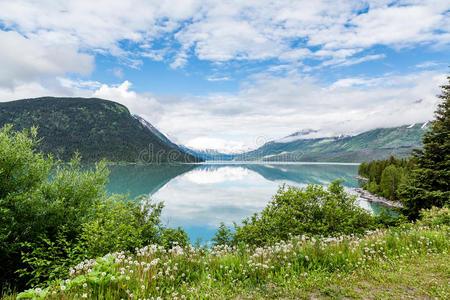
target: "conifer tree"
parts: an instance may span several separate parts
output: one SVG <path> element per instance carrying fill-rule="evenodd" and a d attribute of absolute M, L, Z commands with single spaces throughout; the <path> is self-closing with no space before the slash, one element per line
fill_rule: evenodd
<path fill-rule="evenodd" d="M 412 158 L 416 165 L 412 173 L 409 183 L 403 187 L 400 196 L 404 203 L 406 213 L 410 219 L 416 219 L 419 215 L 419 211 L 424 208 L 429 208 L 433 206 L 442 207 L 449 204 L 450 194 L 449 186 L 450 182 L 450 82 L 450 76 L 447 76 L 448 84 L 441 86 L 443 92 L 438 96 L 442 101 L 435 112 L 435 120 L 431 122 L 430 129 L 423 135 L 423 148 L 419 150 L 415 150 Z"/>

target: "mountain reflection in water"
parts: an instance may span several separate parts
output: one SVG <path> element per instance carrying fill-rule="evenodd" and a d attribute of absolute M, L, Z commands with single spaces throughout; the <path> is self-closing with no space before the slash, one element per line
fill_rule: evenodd
<path fill-rule="evenodd" d="M 218 226 L 222 222 L 231 225 L 262 210 L 283 183 L 302 187 L 309 183 L 328 185 L 333 180 L 342 179 L 344 187 L 351 192 L 351 188 L 359 186 L 356 177 L 358 165 L 349 164 L 303 164 L 299 163 L 281 164 L 206 164 L 173 164 L 112 166 L 108 191 L 112 193 L 129 193 L 130 197 L 134 197 L 144 194 L 149 195 L 153 201 L 158 202 L 162 201 L 165 205 L 162 217 L 164 224 L 173 227 L 182 226 L 194 243 L 199 237 L 205 241 L 212 238 Z M 360 205 L 369 210 L 377 210 L 377 206 L 360 199 Z"/>

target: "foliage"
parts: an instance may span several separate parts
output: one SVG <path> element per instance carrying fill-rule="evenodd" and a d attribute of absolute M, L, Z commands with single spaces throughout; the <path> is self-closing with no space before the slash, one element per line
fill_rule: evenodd
<path fill-rule="evenodd" d="M 421 139 L 424 132 L 423 124 L 416 124 L 411 127 L 408 125 L 390 128 L 378 128 L 364 132 L 355 136 L 314 138 L 296 138 L 293 136 L 288 137 L 287 142 L 278 142 L 276 141 L 267 143 L 255 150 L 234 156 L 232 160 L 241 161 L 256 160 L 279 161 L 309 161 L 338 162 L 361 162 L 369 160 L 374 160 L 387 159 L 392 155 L 405 158 L 409 157 L 411 150 L 415 147 L 422 147 Z M 291 137 L 292 141 L 288 141 Z"/>
<path fill-rule="evenodd" d="M 91 257 L 104 255 L 111 251 L 132 251 L 137 247 L 141 247 L 146 244 L 157 241 L 159 232 L 158 226 L 160 222 L 160 215 L 163 207 L 162 203 L 152 203 L 145 199 L 138 199 L 139 201 L 128 201 L 127 197 L 123 195 L 115 195 L 98 204 L 95 208 L 95 214 L 93 218 L 83 224 L 78 243 L 83 249 L 87 256 Z"/>
<path fill-rule="evenodd" d="M 349 278 L 361 272 L 364 279 L 380 267 L 379 272 L 386 276 L 385 268 L 393 266 L 397 269 L 405 268 L 406 265 L 397 262 L 419 257 L 426 259 L 439 257 L 442 265 L 450 248 L 450 228 L 446 225 L 428 227 L 423 225 L 405 224 L 400 227 L 371 231 L 361 237 L 344 235 L 333 238 L 313 236 L 295 236 L 286 241 L 257 248 L 247 245 L 238 247 L 218 246 L 208 251 L 191 247 L 182 247 L 176 246 L 169 250 L 153 245 L 136 250 L 134 256 L 122 252 L 109 254 L 99 258 L 86 260 L 71 269 L 69 277 L 60 279 L 43 288 L 28 290 L 18 295 L 18 299 L 37 297 L 39 299 L 87 298 L 92 299 L 150 298 L 173 299 L 240 299 L 239 294 L 243 292 L 256 291 L 267 285 L 294 292 L 305 289 L 311 290 L 316 295 L 319 282 L 326 281 L 330 278 Z M 445 298 L 448 293 L 448 284 L 446 289 L 441 287 L 432 293 L 437 297 Z M 279 298 L 280 295 L 271 297 L 261 291 L 262 298 Z M 287 299 L 299 298 L 294 294 Z M 342 281 L 342 285 L 347 285 L 348 281 Z"/>
<path fill-rule="evenodd" d="M 345 193 L 340 181 L 335 181 L 327 188 L 314 184 L 309 184 L 305 189 L 283 185 L 268 205 L 260 214 L 256 214 L 243 221 L 243 226 L 237 226 L 233 238 L 234 243 L 244 242 L 244 243 L 261 245 L 270 242 L 286 240 L 292 235 L 307 234 L 328 235 L 361 233 L 374 226 L 374 218 L 357 204 L 356 197 Z"/>
<path fill-rule="evenodd" d="M 383 227 L 396 227 L 401 226 L 407 223 L 408 221 L 407 217 L 402 214 L 398 214 L 391 210 L 383 207 L 379 207 L 380 211 L 375 217 L 375 221 L 378 226 Z"/>
<path fill-rule="evenodd" d="M 420 211 L 420 215 L 421 217 L 419 222 L 427 226 L 434 226 L 445 225 L 449 226 L 450 224 L 450 210 L 448 206 L 441 208 L 433 207 L 429 209 L 424 209 Z"/>
<path fill-rule="evenodd" d="M 215 236 L 212 240 L 214 246 L 225 245 L 231 245 L 232 243 L 232 233 L 230 228 L 225 225 L 225 223 L 221 222 L 220 226 L 215 234 Z"/>
<path fill-rule="evenodd" d="M 381 192 L 382 192 L 384 197 L 389 199 L 396 200 L 398 199 L 397 194 L 400 183 L 405 180 L 406 174 L 405 170 L 401 167 L 397 167 L 394 165 L 388 165 L 383 171 L 381 175 L 380 188 Z"/>
<path fill-rule="evenodd" d="M 442 207 L 450 202 L 450 116 L 450 76 L 447 76 L 448 83 L 442 86 L 442 94 L 438 96 L 442 101 L 435 112 L 435 120 L 431 122 L 430 130 L 425 133 L 423 137 L 423 149 L 414 151 L 413 158 L 416 166 L 413 171 L 409 182 L 403 186 L 401 197 L 405 207 L 405 213 L 412 219 L 416 219 L 419 215 L 420 210 L 430 208 L 433 206 Z"/>
<path fill-rule="evenodd" d="M 15 278 L 13 272 L 22 266 L 20 260 L 21 242 L 36 239 L 49 225 L 45 211 L 49 204 L 39 196 L 39 188 L 47 179 L 48 174 L 54 165 L 53 160 L 33 150 L 33 146 L 37 144 L 37 130 L 32 127 L 30 131 L 16 132 L 11 132 L 11 126 L 4 126 L 0 131 L 0 224 L 3 224 L 0 228 L 0 282 L 5 283 L 8 279 Z"/>
<path fill-rule="evenodd" d="M 358 174 L 368 179 L 368 180 L 364 188 L 370 192 L 382 196 L 391 200 L 398 200 L 399 198 L 400 186 L 408 181 L 408 175 L 414 166 L 413 161 L 404 159 L 398 159 L 392 156 L 386 160 L 377 160 L 369 162 L 364 162 L 359 165 Z"/>
<path fill-rule="evenodd" d="M 165 248 L 165 249 L 169 249 L 176 245 L 183 247 L 184 247 L 188 246 L 190 241 L 188 236 L 187 234 L 181 227 L 175 228 L 162 227 L 161 229 L 160 227 L 159 237 L 157 240 L 159 245 Z"/>
<path fill-rule="evenodd" d="M 95 168 L 87 168 L 80 164 L 80 158 L 77 154 L 68 164 L 61 164 L 35 150 L 39 144 L 36 128 L 19 132 L 11 130 L 11 126 L 4 126 L 0 131 L 0 272 L 0 283 L 4 285 L 8 283 L 18 288 L 24 286 L 26 282 L 33 284 L 41 283 L 65 275 L 69 266 L 74 265 L 86 257 L 104 255 L 110 251 L 126 250 L 131 251 L 148 243 L 164 243 L 168 246 L 175 242 L 186 245 L 188 236 L 180 229 L 172 229 L 162 226 L 160 220 L 162 204 L 155 204 L 141 198 L 130 201 L 126 196 L 114 195 L 109 197 L 105 190 L 108 173 L 104 162 L 95 164 Z"/>
<path fill-rule="evenodd" d="M 125 106 L 111 101 L 93 98 L 64 98 L 45 97 L 41 98 L 20 100 L 0 103 L 0 127 L 6 124 L 14 124 L 14 129 L 20 130 L 34 126 L 39 127 L 39 135 L 43 142 L 36 146 L 44 153 L 51 153 L 56 157 L 64 161 L 69 161 L 75 151 L 79 152 L 85 161 L 97 162 L 103 159 L 110 161 L 119 161 L 136 162 L 142 160 L 146 162 L 164 161 L 179 161 L 188 162 L 199 161 L 194 157 L 186 153 L 162 140 L 133 117 Z"/>

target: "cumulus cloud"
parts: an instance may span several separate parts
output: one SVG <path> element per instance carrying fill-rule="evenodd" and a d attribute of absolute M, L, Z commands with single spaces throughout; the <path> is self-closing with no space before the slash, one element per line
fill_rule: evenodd
<path fill-rule="evenodd" d="M 27 37 L 33 36 L 47 44 L 64 44 L 73 46 L 77 49 L 122 57 L 123 62 L 135 67 L 140 63 L 139 57 L 145 57 L 159 61 L 167 60 L 172 68 L 184 67 L 193 55 L 202 60 L 221 62 L 236 60 L 261 60 L 276 59 L 282 62 L 294 62 L 309 59 L 328 60 L 328 65 L 336 63 L 346 65 L 381 58 L 377 53 L 363 58 L 354 58 L 348 63 L 342 61 L 376 45 L 383 45 L 397 49 L 414 45 L 431 45 L 436 48 L 448 44 L 450 40 L 448 11 L 450 7 L 449 2 L 444 0 L 406 0 L 392 3 L 384 0 L 366 2 L 358 0 L 344 1 L 323 0 L 277 1 L 264 0 L 230 1 L 213 0 L 209 1 L 190 0 L 148 1 L 144 0 L 124 1 L 43 1 L 37 2 L 24 0 L 12 1 L 1 0 L 0 21 L 6 27 L 15 30 Z M 128 51 L 130 46 L 141 51 Z"/>
<path fill-rule="evenodd" d="M 431 120 L 438 101 L 436 96 L 439 92 L 439 86 L 445 82 L 445 75 L 437 71 L 423 71 L 402 75 L 388 75 L 373 78 L 355 77 L 343 78 L 329 84 L 320 84 L 314 78 L 295 75 L 288 77 L 275 77 L 267 74 L 259 76 L 256 81 L 248 82 L 237 93 L 212 93 L 204 96 L 176 97 L 167 98 L 133 91 L 132 83 L 127 81 L 114 85 L 103 84 L 93 81 L 75 81 L 62 77 L 50 87 L 34 83 L 24 84 L 13 90 L 0 88 L 0 101 L 44 95 L 67 96 L 75 95 L 108 99 L 127 105 L 132 113 L 141 115 L 176 142 L 198 149 L 216 149 L 226 152 L 237 152 L 257 147 L 272 139 L 280 138 L 302 129 L 312 129 L 319 130 L 319 136 L 330 136 L 342 134 L 355 134 L 378 127 L 397 126 Z"/>
<path fill-rule="evenodd" d="M 200 148 L 240 149 L 259 146 L 262 140 L 278 138 L 304 128 L 318 129 L 324 135 L 355 133 L 381 126 L 394 126 L 431 119 L 437 102 L 436 95 L 444 77 L 439 62 L 416 64 L 415 73 L 369 77 L 361 75 L 346 76 L 328 84 L 297 72 L 331 67 L 336 68 L 386 58 L 383 48 L 388 47 L 398 50 L 420 46 L 440 50 L 448 48 L 450 40 L 449 2 L 444 0 L 360 1 L 308 0 L 290 1 L 250 0 L 246 1 L 190 0 L 148 1 L 144 0 L 118 1 L 59 0 L 55 1 L 0 0 L 0 101 L 45 95 L 62 96 L 95 96 L 124 103 L 133 112 L 141 115 L 178 142 Z M 94 70 L 94 58 L 100 55 L 117 57 L 120 63 L 137 69 L 148 59 L 163 62 L 173 69 L 182 68 L 195 59 L 213 62 L 214 71 L 199 75 L 209 81 L 235 80 L 226 63 L 236 69 L 253 60 L 260 68 L 247 78 L 236 92 L 216 92 L 203 95 L 165 97 L 135 92 L 131 82 L 125 79 L 122 67 L 109 69 L 122 83 L 116 85 L 83 78 Z"/>
<path fill-rule="evenodd" d="M 0 47 L 0 86 L 12 88 L 19 83 L 32 82 L 42 77 L 50 77 L 64 74 L 69 72 L 83 74 L 89 74 L 93 69 L 94 62 L 92 56 L 87 54 L 77 52 L 78 49 L 63 45 L 52 47 L 47 47 L 34 38 L 27 38 L 13 31 L 6 31 L 0 30 L 0 43 L 3 47 Z"/>
<path fill-rule="evenodd" d="M 330 136 L 342 134 L 355 134 L 378 127 L 398 126 L 418 122 L 424 122 L 433 118 L 433 113 L 439 100 L 435 95 L 439 93 L 439 87 L 445 80 L 445 76 L 436 70 L 402 75 L 388 75 L 376 78 L 347 78 L 338 80 L 331 84 L 321 85 L 312 78 L 306 78 L 298 75 L 285 78 L 273 77 L 269 75 L 262 76 L 255 82 L 247 84 L 238 93 L 213 93 L 205 96 L 189 97 L 175 97 L 169 100 L 161 97 L 133 92 L 131 83 L 126 81 L 118 85 L 104 85 L 92 91 L 93 96 L 114 100 L 127 106 L 134 113 L 141 115 L 178 142 L 199 149 L 213 148 L 229 152 L 236 152 L 258 147 L 268 140 L 285 136 L 299 130 L 310 128 L 318 130 L 321 136 Z"/>

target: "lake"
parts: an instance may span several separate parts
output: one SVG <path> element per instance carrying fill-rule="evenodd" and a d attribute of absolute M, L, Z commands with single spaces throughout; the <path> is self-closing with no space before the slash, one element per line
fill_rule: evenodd
<path fill-rule="evenodd" d="M 162 216 L 163 223 L 171 227 L 181 226 L 188 234 L 192 242 L 196 242 L 199 237 L 204 241 L 210 240 L 213 236 L 221 222 L 230 225 L 262 210 L 276 192 L 280 185 L 284 183 L 301 187 L 311 182 L 319 184 L 328 185 L 332 180 L 343 179 L 346 190 L 352 192 L 351 188 L 358 187 L 357 172 L 358 164 L 303 163 L 203 163 L 201 164 L 175 164 L 121 165 L 111 166 L 110 181 L 107 188 L 110 193 L 129 193 L 132 198 L 143 194 L 149 195 L 153 201 L 158 202 L 162 201 L 165 205 Z M 378 206 L 359 198 L 361 206 L 372 211 L 377 210 Z"/>

